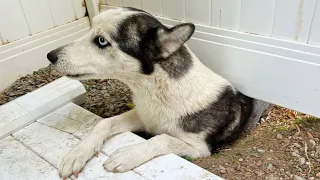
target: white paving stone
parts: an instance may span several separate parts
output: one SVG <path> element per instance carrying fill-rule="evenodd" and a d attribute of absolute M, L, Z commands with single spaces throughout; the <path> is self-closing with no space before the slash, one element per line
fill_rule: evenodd
<path fill-rule="evenodd" d="M 75 83 L 69 85 L 59 90 L 66 93 L 67 93 L 67 94 L 70 98 L 74 98 L 78 96 L 80 94 L 82 94 L 86 92 L 86 91 L 83 85 L 79 82 L 75 82 Z"/>
<path fill-rule="evenodd" d="M 66 105 L 57 110 L 50 114 L 38 120 L 38 122 L 63 131 L 74 134 L 77 137 L 81 139 L 82 138 L 90 132 L 93 128 L 102 118 L 86 110 L 75 104 L 71 103 L 70 103 Z"/>
<path fill-rule="evenodd" d="M 63 105 L 64 105 L 69 102 L 70 102 L 71 99 L 70 98 L 65 92 L 60 91 L 56 91 L 54 92 L 48 96 L 47 96 L 42 99 L 41 100 L 45 103 L 46 103 L 45 105 L 50 108 L 53 109 L 55 109 L 62 106 Z"/>
<path fill-rule="evenodd" d="M 36 122 L 28 126 L 13 134 L 14 137 L 27 146 L 56 167 L 58 167 L 58 165 L 61 161 L 64 155 L 73 147 L 81 141 L 72 135 L 53 128 L 47 126 Z"/>
<path fill-rule="evenodd" d="M 52 113 L 38 120 L 38 122 L 54 128 L 65 132 L 72 133 L 72 134 L 77 131 L 82 124 L 84 122 L 75 120 L 65 117 L 64 117 L 54 113 Z"/>
<path fill-rule="evenodd" d="M 32 92 L 31 93 L 27 93 L 27 94 L 20 97 L 15 100 L 14 101 L 22 107 L 28 111 L 31 111 L 40 107 L 43 105 L 43 101 L 38 97 L 36 93 Z"/>
<path fill-rule="evenodd" d="M 10 136 L 0 142 L 0 180 L 27 179 L 58 179 L 57 170 L 56 170 L 64 155 L 85 137 L 102 118 L 71 102 L 84 102 L 85 90 L 83 86 L 80 82 L 63 77 L 39 89 L 3 106 L 0 106 L 0 139 L 21 128 L 24 128 L 13 134 L 17 140 Z M 161 180 L 175 180 L 196 179 L 215 180 L 220 178 L 201 168 L 173 154 L 158 157 L 126 173 L 111 173 L 104 170 L 102 165 L 113 152 L 120 148 L 144 142 L 144 139 L 130 132 L 126 132 L 112 137 L 105 142 L 98 157 L 90 160 L 79 177 L 80 180 L 97 180 L 101 179 L 134 180 L 152 179 Z M 31 123 L 37 119 L 39 121 Z M 28 161 L 31 157 L 32 161 Z"/>
<path fill-rule="evenodd" d="M 72 80 L 66 77 L 62 77 L 58 79 L 38 89 L 34 91 L 40 99 L 42 99 L 46 97 L 54 92 L 58 91 L 59 90 L 64 87 L 66 86 L 64 85 L 69 85 L 76 82 L 74 81 L 76 80 Z"/>
<path fill-rule="evenodd" d="M 74 80 L 64 77 L 62 77 L 42 87 L 15 100 L 4 105 L 0 106 L 0 139 L 1 139 L 22 128 L 35 121 L 35 120 L 48 114 L 54 110 L 70 102 L 79 103 L 84 102 L 85 98 L 85 90 L 83 85 L 78 81 Z M 81 129 L 81 127 L 89 127 L 88 121 L 85 124 L 80 124 L 78 129 L 70 129 L 74 132 L 78 131 L 78 136 L 84 136 L 88 131 Z M 91 124 L 97 123 L 94 120 L 90 120 Z M 63 125 L 59 126 L 63 128 Z"/>
<path fill-rule="evenodd" d="M 34 117 L 33 117 L 28 113 L 24 113 L 23 115 L 2 125 L 1 127 L 0 125 L 0 140 L 6 137 L 12 133 L 18 130 L 22 127 L 26 126 L 31 123 L 34 122 Z"/>
<path fill-rule="evenodd" d="M 1 106 L 0 107 L 0 127 L 7 123 L 16 119 L 28 113 L 28 111 L 23 108 L 16 103 L 17 102 L 11 101 L 13 102 L 10 102 Z"/>
<path fill-rule="evenodd" d="M 147 180 L 133 171 L 131 171 L 124 173 L 113 173 L 105 171 L 103 167 L 103 163 L 109 158 L 107 156 L 101 153 L 100 152 L 99 156 L 92 159 L 88 162 L 83 170 L 79 175 L 78 179 L 76 180 Z M 74 176 L 73 179 L 75 179 Z"/>
<path fill-rule="evenodd" d="M 103 146 L 101 151 L 107 155 L 110 155 L 118 149 L 124 147 L 140 143 L 145 141 L 146 140 L 130 132 L 124 132 L 126 133 L 119 134 L 112 137 L 105 142 Z"/>
<path fill-rule="evenodd" d="M 99 119 L 101 117 L 97 118 L 90 119 L 82 124 L 78 129 L 73 135 L 77 137 L 78 138 L 82 139 L 92 131 L 92 130 L 95 126 L 95 125 L 103 118 Z"/>
<path fill-rule="evenodd" d="M 169 155 L 161 156 L 150 161 L 142 165 L 134 170 L 136 172 L 147 179 L 158 180 L 184 180 L 188 179 L 193 180 L 218 180 L 222 178 L 216 176 L 209 172 L 175 155 L 171 154 Z M 146 140 L 130 132 L 126 132 L 115 136 L 106 141 L 103 146 L 101 151 L 107 155 L 111 155 L 115 151 L 120 148 L 140 143 L 144 142 Z"/>
<path fill-rule="evenodd" d="M 59 180 L 57 169 L 56 169 L 47 162 L 38 156 L 22 144 L 13 138 L 10 136 L 0 141 L 0 179 L 3 180 Z"/>
<path fill-rule="evenodd" d="M 148 179 L 157 180 L 221 180 L 223 179 L 205 170 L 196 165 L 181 158 L 173 154 L 168 154 L 170 155 L 161 156 L 154 159 L 134 169 L 135 172 Z"/>
<path fill-rule="evenodd" d="M 25 109 L 29 112 L 31 116 L 35 118 L 35 119 L 44 115 L 45 114 L 49 113 L 52 109 L 51 107 L 47 106 L 45 102 L 44 102 L 38 97 L 36 93 L 32 92 L 25 95 L 14 100 L 17 104 Z"/>

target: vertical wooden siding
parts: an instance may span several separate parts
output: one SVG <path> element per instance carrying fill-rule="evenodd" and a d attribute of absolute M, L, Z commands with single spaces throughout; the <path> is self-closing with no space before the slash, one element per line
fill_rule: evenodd
<path fill-rule="evenodd" d="M 302 43 L 308 43 L 314 45 L 320 45 L 320 0 L 101 0 L 101 3 L 113 6 L 131 6 L 141 8 L 152 14 L 169 18 L 193 22 L 198 24 L 248 33 L 253 34 L 272 37 L 280 39 Z"/>
<path fill-rule="evenodd" d="M 82 0 L 0 0 L 0 45 L 15 41 L 25 37 L 30 36 L 35 34 L 70 22 L 81 18 L 85 16 L 86 10 Z"/>

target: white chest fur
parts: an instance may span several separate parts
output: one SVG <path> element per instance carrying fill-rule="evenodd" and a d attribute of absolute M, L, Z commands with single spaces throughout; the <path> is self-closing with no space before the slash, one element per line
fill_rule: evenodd
<path fill-rule="evenodd" d="M 207 107 L 211 103 L 217 100 L 220 94 L 224 89 L 225 86 L 230 85 L 228 81 L 222 78 L 204 66 L 200 62 L 196 61 L 194 65 L 186 75 L 179 79 L 170 79 L 160 67 L 156 67 L 155 75 L 145 83 L 142 82 L 143 86 L 134 90 L 134 103 L 141 119 L 144 124 L 146 129 L 151 133 L 160 134 L 164 133 L 172 135 L 180 131 L 179 121 L 182 117 L 191 114 Z"/>

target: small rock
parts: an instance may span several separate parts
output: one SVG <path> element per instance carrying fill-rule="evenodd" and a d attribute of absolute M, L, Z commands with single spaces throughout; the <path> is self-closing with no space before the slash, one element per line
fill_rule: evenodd
<path fill-rule="evenodd" d="M 316 153 L 318 153 L 319 155 L 320 151 L 320 146 L 316 146 Z"/>
<path fill-rule="evenodd" d="M 298 162 L 299 160 L 299 165 L 301 166 L 305 164 L 306 163 L 306 159 L 303 157 L 301 158 L 299 158 Z"/>
<path fill-rule="evenodd" d="M 310 177 L 309 180 L 315 180 L 315 177 Z"/>
<path fill-rule="evenodd" d="M 303 180 L 305 179 L 297 175 L 294 175 L 294 180 Z"/>
<path fill-rule="evenodd" d="M 258 166 L 261 166 L 262 165 L 262 161 L 260 159 L 257 163 Z"/>
<path fill-rule="evenodd" d="M 320 178 L 320 173 L 319 171 L 316 175 L 316 177 Z"/>
<path fill-rule="evenodd" d="M 279 179 L 276 175 L 272 174 L 268 174 L 270 175 L 267 175 L 265 179 L 268 180 L 278 180 Z"/>
<path fill-rule="evenodd" d="M 292 156 L 296 157 L 300 157 L 300 155 L 295 152 L 294 153 L 293 151 Z"/>
<path fill-rule="evenodd" d="M 259 177 L 264 175 L 264 172 L 262 171 L 256 171 L 254 172 L 258 177 L 259 175 Z"/>
<path fill-rule="evenodd" d="M 281 134 L 277 134 L 276 138 L 280 140 L 284 138 L 283 137 Z"/>
<path fill-rule="evenodd" d="M 242 162 L 243 160 L 243 158 L 241 158 L 237 161 Z"/>
<path fill-rule="evenodd" d="M 316 142 L 314 140 L 310 139 L 309 142 L 310 148 L 314 148 L 316 146 Z"/>
<path fill-rule="evenodd" d="M 226 168 L 220 165 L 219 166 L 220 173 L 225 174 L 226 172 Z"/>
<path fill-rule="evenodd" d="M 273 159 L 269 157 L 269 158 L 266 159 L 269 161 L 271 161 Z"/>
<path fill-rule="evenodd" d="M 301 145 L 297 143 L 293 143 L 294 147 L 301 148 Z"/>
<path fill-rule="evenodd" d="M 261 148 L 257 149 L 258 152 L 262 154 L 266 153 L 265 152 L 265 150 L 263 149 L 259 149 Z"/>
<path fill-rule="evenodd" d="M 269 163 L 267 167 L 267 169 L 271 170 L 273 168 L 273 164 Z"/>
<path fill-rule="evenodd" d="M 318 142 L 319 140 L 319 138 L 313 138 L 314 141 Z"/>

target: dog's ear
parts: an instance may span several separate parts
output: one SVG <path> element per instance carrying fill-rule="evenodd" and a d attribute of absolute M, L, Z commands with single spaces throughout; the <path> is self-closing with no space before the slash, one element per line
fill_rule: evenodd
<path fill-rule="evenodd" d="M 160 27 L 150 29 L 149 30 L 146 37 L 147 41 L 143 44 L 144 46 L 143 50 L 149 58 L 157 60 L 160 59 L 165 59 L 167 58 L 179 49 L 186 41 L 190 39 L 195 30 L 195 25 L 190 23 L 185 23 L 174 26 L 173 28 Z"/>
<path fill-rule="evenodd" d="M 162 58 L 166 58 L 168 57 L 179 49 L 192 35 L 194 33 L 195 27 L 193 24 L 189 23 L 183 23 L 185 24 L 180 24 L 173 27 L 167 30 L 161 29 L 158 30 L 157 35 L 158 39 L 157 40 L 157 44 L 160 46 L 161 50 Z"/>

